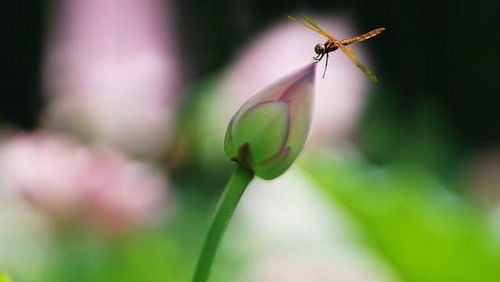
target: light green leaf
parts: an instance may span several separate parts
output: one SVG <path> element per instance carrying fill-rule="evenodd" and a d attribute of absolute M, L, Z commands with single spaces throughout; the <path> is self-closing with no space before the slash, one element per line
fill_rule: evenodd
<path fill-rule="evenodd" d="M 402 281 L 427 282 L 489 282 L 500 281 L 500 241 L 485 218 L 463 199 L 442 189 L 432 177 L 415 169 L 408 169 L 401 171 L 385 171 L 365 166 L 352 167 L 329 160 L 320 162 L 316 160 L 306 165 L 305 170 L 323 189 L 329 199 L 341 205 L 358 223 L 369 245 L 384 259 L 389 263 L 400 276 Z"/>

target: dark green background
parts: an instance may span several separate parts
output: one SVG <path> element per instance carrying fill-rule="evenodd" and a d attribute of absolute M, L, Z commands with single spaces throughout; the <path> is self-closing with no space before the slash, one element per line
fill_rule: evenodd
<path fill-rule="evenodd" d="M 226 65 L 233 57 L 236 51 L 256 34 L 288 13 L 307 11 L 328 13 L 345 12 L 354 17 L 360 30 L 366 30 L 383 25 L 388 29 L 382 38 L 370 43 L 370 50 L 377 63 L 377 73 L 384 85 L 389 85 L 397 94 L 386 99 L 393 99 L 399 110 L 399 119 L 405 120 L 409 112 L 423 100 L 433 102 L 450 127 L 464 151 L 498 143 L 500 136 L 500 125 L 497 120 L 500 108 L 498 69 L 500 62 L 500 42 L 499 19 L 500 5 L 497 1 L 402 1 L 398 0 L 380 1 L 246 1 L 239 0 L 178 1 L 172 4 L 176 17 L 177 31 L 181 36 L 180 47 L 183 53 L 183 64 L 185 73 L 191 82 Z M 44 38 L 50 1 L 7 1 L 1 12 L 2 23 L 0 32 L 2 63 L 0 120 L 26 128 L 36 127 L 38 113 L 43 105 L 39 80 Z"/>

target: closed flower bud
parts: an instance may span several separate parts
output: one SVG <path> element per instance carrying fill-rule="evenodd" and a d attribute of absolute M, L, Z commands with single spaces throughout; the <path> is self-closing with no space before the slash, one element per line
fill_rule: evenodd
<path fill-rule="evenodd" d="M 225 151 L 229 158 L 253 170 L 256 175 L 264 179 L 272 179 L 280 175 L 290 167 L 302 149 L 306 140 L 310 126 L 314 87 L 315 70 L 316 64 L 312 63 L 306 67 L 282 79 L 255 95 L 244 104 L 231 119 L 226 132 L 225 143 Z"/>

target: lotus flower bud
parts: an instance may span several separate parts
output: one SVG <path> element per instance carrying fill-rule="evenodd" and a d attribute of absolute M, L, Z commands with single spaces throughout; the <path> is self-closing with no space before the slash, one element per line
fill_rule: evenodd
<path fill-rule="evenodd" d="M 253 170 L 256 175 L 264 179 L 272 179 L 280 175 L 287 170 L 294 161 L 304 146 L 310 128 L 314 86 L 315 70 L 316 64 L 312 63 L 306 67 L 282 79 L 255 95 L 244 104 L 231 119 L 226 132 L 225 141 L 225 151 L 229 158 Z"/>

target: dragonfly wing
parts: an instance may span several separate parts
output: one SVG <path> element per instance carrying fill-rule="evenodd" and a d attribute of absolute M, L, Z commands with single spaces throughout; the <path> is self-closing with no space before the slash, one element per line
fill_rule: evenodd
<path fill-rule="evenodd" d="M 304 20 L 317 30 L 317 32 L 321 34 L 331 40 L 337 40 L 334 36 L 329 33 L 325 31 L 313 20 L 310 17 L 303 15 Z"/>
<path fill-rule="evenodd" d="M 354 63 L 358 68 L 374 82 L 378 82 L 377 78 L 367 67 L 363 65 L 353 50 L 347 47 L 341 43 L 337 41 L 335 41 L 336 46 Z"/>
<path fill-rule="evenodd" d="M 299 24 L 313 31 L 320 33 L 319 30 L 318 30 L 312 26 L 311 26 L 304 22 L 289 15 L 286 15 L 290 20 L 294 21 Z"/>
<path fill-rule="evenodd" d="M 316 23 L 312 24 L 313 23 L 308 21 L 306 22 L 305 22 L 299 19 L 293 17 L 289 15 L 286 15 L 288 18 L 305 27 L 320 34 L 328 39 L 332 39 L 334 37 L 320 28 Z M 309 18 L 308 18 L 309 20 L 311 19 Z"/>
<path fill-rule="evenodd" d="M 304 15 L 301 17 L 312 26 L 317 29 L 320 30 L 322 29 L 316 22 L 309 17 L 305 15 Z"/>

